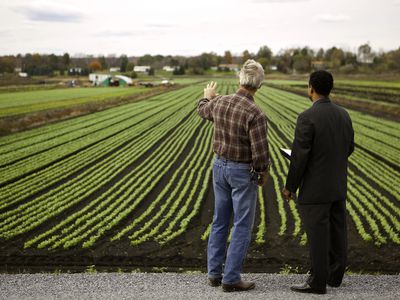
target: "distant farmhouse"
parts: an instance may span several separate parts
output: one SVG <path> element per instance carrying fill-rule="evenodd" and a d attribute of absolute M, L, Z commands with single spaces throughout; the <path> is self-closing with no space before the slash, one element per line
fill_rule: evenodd
<path fill-rule="evenodd" d="M 175 67 L 168 66 L 164 66 L 163 69 L 165 71 L 169 72 L 173 72 L 175 69 Z"/>
<path fill-rule="evenodd" d="M 24 78 L 28 77 L 28 74 L 25 72 L 20 72 L 19 71 L 18 76 Z"/>
<path fill-rule="evenodd" d="M 18 67 L 16 67 L 15 69 L 14 67 L 14 72 L 18 74 L 18 76 L 24 78 L 28 77 L 28 74 L 26 72 L 22 72 L 22 68 Z"/>
<path fill-rule="evenodd" d="M 270 65 L 269 68 L 271 71 L 277 71 L 278 70 L 278 66 L 276 65 Z"/>
<path fill-rule="evenodd" d="M 80 67 L 73 67 L 68 70 L 69 74 L 77 75 L 83 73 L 83 69 Z"/>
<path fill-rule="evenodd" d="M 372 53 L 359 53 L 357 56 L 357 60 L 359 63 L 366 64 L 372 64 L 374 61 L 374 57 L 376 56 Z"/>
<path fill-rule="evenodd" d="M 109 69 L 109 72 L 120 72 L 120 68 L 118 67 L 113 67 Z"/>
<path fill-rule="evenodd" d="M 149 66 L 135 66 L 134 68 L 134 72 L 141 73 L 148 73 L 150 71 L 151 67 Z"/>

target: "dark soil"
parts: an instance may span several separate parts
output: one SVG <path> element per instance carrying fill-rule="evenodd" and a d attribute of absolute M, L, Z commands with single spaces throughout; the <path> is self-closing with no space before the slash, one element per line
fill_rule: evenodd
<path fill-rule="evenodd" d="M 9 240 L 0 239 L 0 272 L 48 272 L 59 271 L 82 272 L 94 264 L 97 271 L 137 270 L 146 271 L 162 270 L 169 271 L 198 270 L 206 271 L 207 241 L 202 241 L 200 238 L 212 220 L 214 200 L 212 181 L 208 181 L 208 190 L 200 208 L 200 212 L 192 221 L 186 232 L 165 245 L 161 245 L 153 241 L 149 241 L 137 246 L 131 246 L 129 239 L 125 236 L 119 240 L 110 242 L 109 238 L 140 214 L 158 195 L 172 173 L 169 171 L 154 188 L 138 209 L 121 222 L 118 227 L 109 232 L 95 244 L 93 248 L 85 249 L 78 247 L 67 250 L 53 250 L 30 248 L 24 250 L 23 245 L 26 240 L 53 227 L 61 220 L 81 208 L 81 204 L 46 222 L 34 230 Z M 300 235 L 293 238 L 293 220 L 288 216 L 288 228 L 286 234 L 282 236 L 278 235 L 281 220 L 278 214 L 276 196 L 271 177 L 267 184 L 263 189 L 263 194 L 266 201 L 266 242 L 260 245 L 252 241 L 244 267 L 244 272 L 278 272 L 289 266 L 301 272 L 307 272 L 309 265 L 307 246 L 300 246 Z M 349 240 L 348 255 L 348 269 L 354 272 L 376 272 L 392 274 L 400 272 L 400 252 L 399 246 L 391 243 L 378 247 L 361 239 L 351 218 L 348 215 L 348 236 Z M 194 145 L 193 137 L 170 170 L 175 170 L 183 161 L 186 155 Z M 134 163 L 121 173 L 116 175 L 110 184 L 117 181 L 136 165 Z M 100 186 L 96 195 L 90 195 L 85 203 L 102 193 L 112 186 L 108 185 L 102 189 Z M 255 233 L 260 220 L 259 206 L 257 205 L 256 219 L 253 233 Z M 212 164 L 212 155 L 206 158 L 208 164 Z M 202 172 L 199 176 L 204 180 L 206 172 Z M 148 156 L 152 150 L 143 155 L 142 159 Z"/>
<path fill-rule="evenodd" d="M 92 249 L 73 248 L 69 250 L 54 251 L 33 248 L 23 249 L 23 244 L 28 238 L 54 226 L 62 216 L 48 222 L 38 229 L 10 240 L 0 240 L 0 272 L 51 272 L 60 270 L 66 272 L 83 272 L 90 266 L 95 265 L 96 270 L 101 271 L 133 270 L 152 271 L 161 269 L 165 271 L 206 270 L 206 252 L 207 242 L 199 239 L 212 219 L 214 197 L 212 184 L 210 180 L 206 196 L 202 204 L 199 215 L 192 221 L 189 229 L 185 233 L 163 246 L 153 241 L 147 242 L 135 247 L 130 245 L 129 239 L 125 236 L 118 241 L 111 242 L 107 239 L 113 234 L 113 231 L 98 241 Z M 300 237 L 294 237 L 290 235 L 293 225 L 289 219 L 287 234 L 283 236 L 278 235 L 280 223 L 272 180 L 270 180 L 263 191 L 266 201 L 267 221 L 266 243 L 261 245 L 252 242 L 245 263 L 244 272 L 278 272 L 289 265 L 305 273 L 308 269 L 308 247 L 299 245 Z M 398 273 L 400 269 L 400 254 L 398 246 L 390 243 L 379 248 L 362 240 L 357 231 L 352 220 L 348 217 L 349 256 L 348 263 L 349 270 L 356 272 Z M 158 196 L 159 190 L 154 189 L 148 199 L 153 199 Z M 257 206 L 257 216 L 254 228 L 255 233 L 259 222 L 259 211 Z M 133 214 L 128 217 L 133 218 L 138 215 Z M 184 160 L 182 155 L 179 161 Z M 204 178 L 204 174 L 199 175 Z"/>

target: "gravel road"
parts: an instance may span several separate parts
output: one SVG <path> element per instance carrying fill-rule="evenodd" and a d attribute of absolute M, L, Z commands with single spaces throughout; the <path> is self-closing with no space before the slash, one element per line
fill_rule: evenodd
<path fill-rule="evenodd" d="M 81 273 L 79 274 L 0 274 L 0 299 L 154 299 L 247 299 L 400 299 L 400 275 L 350 275 L 345 277 L 342 287 L 338 288 L 328 288 L 327 295 L 308 295 L 291 292 L 289 288 L 291 284 L 302 283 L 306 275 L 248 274 L 244 274 L 243 279 L 256 281 L 256 288 L 248 292 L 223 293 L 221 287 L 211 287 L 206 284 L 206 274 L 164 273 Z"/>

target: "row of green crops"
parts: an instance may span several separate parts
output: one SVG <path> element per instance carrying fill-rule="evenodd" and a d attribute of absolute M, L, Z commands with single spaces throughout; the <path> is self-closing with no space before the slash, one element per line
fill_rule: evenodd
<path fill-rule="evenodd" d="M 362 101 L 379 102 L 383 105 L 391 106 L 400 104 L 400 86 L 398 82 L 379 82 L 355 80 L 352 81 L 348 80 L 335 80 L 334 87 L 332 93 L 333 97 L 344 97 L 356 101 Z M 275 85 L 279 87 L 289 87 L 296 91 L 305 92 L 307 88 L 307 81 L 287 80 L 268 80 L 266 84 L 273 86 Z"/>
<path fill-rule="evenodd" d="M 5 185 L 0 188 L 1 206 L 4 212 L 0 216 L 0 223 L 3 229 L 1 234 L 10 237 L 34 227 L 80 201 L 100 186 L 112 180 L 114 175 L 151 149 L 160 139 L 166 136 L 184 118 L 194 109 L 194 104 L 191 103 L 198 93 L 197 89 L 189 88 L 178 92 L 168 93 L 143 102 L 108 110 L 111 115 L 125 111 L 125 116 L 122 122 L 115 118 L 116 122 L 110 126 L 108 117 L 104 122 L 100 118 L 95 126 L 89 126 L 93 131 L 74 141 L 66 144 L 62 135 L 51 140 L 60 140 L 59 151 L 54 151 L 54 147 L 39 152 L 38 154 L 20 158 L 17 162 L 8 165 L 1 170 L 1 179 L 16 179 L 9 174 L 22 174 L 26 171 L 30 174 Z M 136 114 L 145 106 L 147 114 Z M 86 125 L 77 118 L 75 123 L 80 123 L 82 127 L 86 129 Z M 104 134 L 99 134 L 100 129 Z M 46 193 L 40 192 L 47 189 Z M 22 165 L 23 171 L 19 171 Z"/>
<path fill-rule="evenodd" d="M 350 159 L 349 179 L 348 186 L 349 187 L 347 209 L 359 233 L 364 240 L 380 245 L 390 241 L 400 245 L 400 209 L 399 205 L 400 193 L 400 187 L 398 183 L 400 159 L 400 146 L 399 137 L 400 127 L 398 123 L 374 117 L 354 111 L 349 111 L 352 118 L 355 132 L 356 150 Z M 289 234 L 299 237 L 300 243 L 304 244 L 306 238 L 296 206 L 293 201 L 288 203 L 282 199 L 280 191 L 285 183 L 289 162 L 279 152 L 279 147 L 290 147 L 294 134 L 295 125 L 298 114 L 310 106 L 310 102 L 304 97 L 265 86 L 256 96 L 256 102 L 265 112 L 269 120 L 269 130 L 268 137 L 273 165 L 270 180 L 276 194 L 272 197 L 277 203 L 278 212 L 281 221 L 278 235 Z M 256 241 L 261 244 L 268 237 L 264 237 L 265 229 L 263 194 L 259 192 L 260 213 L 260 221 L 256 235 Z M 203 234 L 202 239 L 207 238 L 210 230 L 210 225 Z"/>
<path fill-rule="evenodd" d="M 104 144 L 110 143 L 114 146 L 117 138 L 122 144 L 127 139 L 126 134 L 129 136 L 141 134 L 141 131 L 136 132 L 128 129 L 139 127 L 145 130 L 156 129 L 159 123 L 164 121 L 170 118 L 172 113 L 178 113 L 185 104 L 181 101 L 189 96 L 186 91 L 180 95 L 170 94 L 166 95 L 168 101 L 163 101 L 161 105 L 156 106 L 152 103 L 146 104 L 135 105 L 128 107 L 118 108 L 118 113 L 111 112 L 111 118 L 100 119 L 89 124 L 81 124 L 80 127 L 71 131 L 70 128 L 66 128 L 66 132 L 61 135 L 36 142 L 37 136 L 33 136 L 31 145 L 26 145 L 22 146 L 17 142 L 4 147 L 9 151 L 0 155 L 1 161 L 0 171 L 4 174 L 0 180 L 0 184 L 19 177 L 27 173 L 34 172 L 40 168 L 60 160 L 60 161 L 73 154 L 91 149 L 98 153 L 99 147 L 103 150 Z M 88 154 L 89 156 L 88 160 L 94 160 L 94 155 Z M 88 150 L 91 154 L 94 151 Z"/>
<path fill-rule="evenodd" d="M 145 91 L 145 87 L 121 87 L 117 88 L 101 87 L 95 88 L 74 88 L 62 89 L 10 92 L 0 93 L 0 117 L 10 116 L 34 112 L 43 110 L 52 109 L 87 103 L 112 99 L 119 97 L 124 97 L 134 95 Z"/>
<path fill-rule="evenodd" d="M 400 156 L 400 144 L 395 132 L 396 128 L 398 136 L 400 127 L 396 122 L 383 121 L 390 126 L 385 126 L 379 119 L 353 111 L 349 111 L 352 118 L 355 132 L 356 150 L 350 159 L 348 206 L 348 210 L 361 236 L 366 240 L 371 240 L 378 245 L 385 243 L 389 240 L 395 243 L 399 244 L 400 225 L 399 221 L 400 209 L 398 205 L 399 193 L 399 186 L 395 184 L 399 177 L 398 169 Z M 298 114 L 310 106 L 308 100 L 296 95 L 270 88 L 265 88 L 260 93 L 258 100 L 259 105 L 266 113 L 272 125 L 269 129 L 269 136 L 272 158 L 274 165 L 272 175 L 280 181 L 280 186 L 284 184 L 289 162 L 283 159 L 278 150 L 279 147 L 289 147 L 293 137 L 296 119 Z M 287 218 L 286 211 L 290 211 L 294 224 L 293 236 L 297 236 L 301 231 L 297 210 L 292 204 L 282 204 L 279 193 L 279 189 L 276 189 L 279 211 L 281 218 L 281 234 L 285 233 Z M 381 159 L 371 155 L 370 153 L 377 153 Z M 288 205 L 286 210 L 282 210 L 282 205 Z"/>
<path fill-rule="evenodd" d="M 163 244 L 184 232 L 193 218 L 198 214 L 210 181 L 211 173 L 210 163 L 212 156 L 211 145 L 212 125 L 198 117 L 195 109 L 201 90 L 198 85 L 178 91 L 163 94 L 141 102 L 122 106 L 98 113 L 34 130 L 0 138 L 1 173 L 0 200 L 0 237 L 9 239 L 31 230 L 58 217 L 60 221 L 50 229 L 28 239 L 24 247 L 50 248 L 90 247 L 108 231 L 114 232 L 113 240 L 129 234 L 133 245 L 152 238 Z M 124 228 L 118 230 L 119 223 L 129 218 L 132 213 L 152 196 L 152 190 L 164 179 L 171 169 L 175 170 L 165 187 L 150 204 L 146 211 Z M 78 206 L 80 209 L 64 217 L 64 212 Z M 166 228 L 159 232 L 154 229 L 153 223 Z M 229 85 L 221 85 L 222 92 L 228 92 Z M 134 227 L 140 223 L 141 232 Z M 102 193 L 97 193 L 102 187 L 106 187 Z M 137 239 L 131 236 L 136 232 Z"/>
<path fill-rule="evenodd" d="M 83 247 L 89 247 L 106 231 L 111 229 L 123 219 L 141 203 L 151 191 L 154 186 L 169 169 L 174 162 L 179 158 L 179 154 L 186 146 L 191 134 L 194 134 L 193 128 L 197 126 L 199 122 L 190 122 L 194 119 L 189 117 L 188 121 L 174 131 L 173 137 L 169 139 L 147 158 L 134 168 L 108 190 L 76 213 L 70 216 L 40 237 L 45 237 L 52 233 L 51 238 L 42 243 L 40 246 L 48 245 L 52 242 L 56 242 L 51 247 L 56 247 L 62 245 L 66 248 L 76 245 L 80 242 L 85 241 Z M 59 227 L 64 228 L 57 234 L 53 234 Z"/>
<path fill-rule="evenodd" d="M 162 94 L 143 101 L 109 109 L 104 111 L 0 138 L 0 239 L 11 239 L 24 234 L 28 235 L 24 246 L 51 249 L 79 247 L 87 248 L 95 246 L 99 239 L 105 238 L 111 243 L 127 238 L 135 247 L 149 240 L 165 244 L 189 230 L 191 223 L 199 214 L 211 184 L 212 168 L 212 124 L 200 118 L 195 111 L 196 103 L 201 95 L 203 84 L 197 85 Z M 358 232 L 363 239 L 378 245 L 390 242 L 399 244 L 400 224 L 400 188 L 398 184 L 400 148 L 399 139 L 399 124 L 349 110 L 355 130 L 356 150 L 350 160 L 347 210 Z M 268 137 L 273 165 L 268 183 L 273 187 L 274 193 L 269 195 L 264 188 L 259 188 L 256 225 L 254 237 L 257 244 L 264 244 L 268 237 L 267 215 L 276 214 L 280 222 L 277 234 L 295 236 L 301 245 L 307 241 L 295 202 L 287 202 L 282 199 L 280 191 L 285 182 L 289 162 L 279 152 L 279 147 L 291 147 L 297 115 L 310 106 L 310 102 L 303 97 L 264 86 L 256 95 L 256 102 L 265 112 L 269 121 Z M 222 94 L 233 93 L 237 87 L 234 81 L 219 82 L 218 92 Z M 193 238 L 206 240 L 210 230 L 210 224 L 205 223 L 203 235 Z M 44 228 L 32 235 L 28 233 L 37 228 Z M 269 205 L 269 201 L 276 201 L 276 205 Z M 276 211 L 269 211 L 270 207 L 277 207 Z"/>
<path fill-rule="evenodd" d="M 184 161 L 181 166 L 173 175 L 168 184 L 169 185 L 163 192 L 168 195 L 161 206 L 157 209 L 157 203 L 162 200 L 164 195 L 160 195 L 140 218 L 137 219 L 111 239 L 113 240 L 118 239 L 127 232 L 133 232 L 129 237 L 132 245 L 138 245 L 150 239 L 153 239 L 161 244 L 165 244 L 186 231 L 191 220 L 198 214 L 211 180 L 212 166 L 212 149 L 211 145 L 212 139 L 212 124 L 206 121 L 206 133 L 196 139 L 194 148 Z M 221 84 L 219 89 L 221 93 L 226 94 L 233 92 L 236 87 L 230 82 Z M 161 230 L 162 226 L 169 221 L 169 223 L 164 230 Z M 195 175 L 204 173 L 204 178 Z M 175 187 L 169 191 L 169 186 Z M 180 178 L 177 182 L 174 178 Z"/>

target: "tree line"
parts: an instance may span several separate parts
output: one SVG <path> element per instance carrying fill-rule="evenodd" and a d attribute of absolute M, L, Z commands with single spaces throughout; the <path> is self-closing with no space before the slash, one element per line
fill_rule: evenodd
<path fill-rule="evenodd" d="M 232 64 L 239 66 L 249 58 L 253 58 L 262 64 L 266 72 L 278 71 L 286 74 L 299 73 L 307 73 L 316 69 L 326 69 L 343 73 L 369 73 L 400 72 L 400 47 L 396 50 L 376 52 L 368 43 L 359 46 L 357 52 L 347 51 L 337 47 L 314 50 L 309 47 L 285 49 L 274 54 L 268 46 L 261 46 L 256 54 L 245 50 L 239 55 L 234 55 L 228 49 L 222 56 L 212 52 L 189 57 L 181 56 L 145 55 L 138 57 L 119 56 L 113 55 L 104 56 L 82 55 L 78 57 L 72 57 L 67 53 L 61 55 L 32 53 L 14 55 L 0 56 L 0 73 L 14 73 L 17 69 L 31 76 L 40 75 L 86 75 L 92 72 L 106 70 L 112 67 L 118 67 L 122 73 L 131 73 L 135 65 L 143 65 L 150 66 L 152 74 L 156 70 L 168 65 L 175 69 L 174 74 L 202 74 L 213 67 L 218 71 L 227 71 Z"/>

